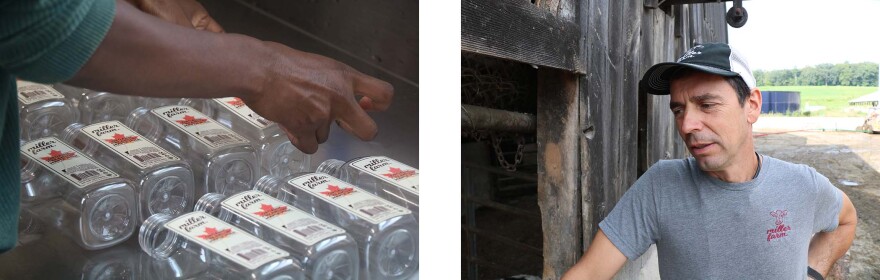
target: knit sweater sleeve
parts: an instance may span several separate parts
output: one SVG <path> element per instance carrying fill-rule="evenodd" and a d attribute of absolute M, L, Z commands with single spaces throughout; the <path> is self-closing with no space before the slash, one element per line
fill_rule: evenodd
<path fill-rule="evenodd" d="M 68 80 L 78 72 L 93 54 L 108 31 L 115 15 L 115 0 L 0 0 L 0 150 L 4 151 L 0 157 L 0 254 L 14 247 L 17 240 L 21 183 L 20 168 L 19 141 L 19 117 L 15 78 L 45 83 L 53 83 Z"/>
<path fill-rule="evenodd" d="M 0 68 L 21 79 L 45 83 L 53 83 L 68 80 L 84 65 L 95 51 L 109 29 L 115 15 L 115 0 L 80 0 L 76 1 L 60 0 L 0 0 Z"/>

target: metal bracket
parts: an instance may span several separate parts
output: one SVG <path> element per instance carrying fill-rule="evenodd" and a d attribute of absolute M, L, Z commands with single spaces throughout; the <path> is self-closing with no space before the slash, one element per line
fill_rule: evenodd
<path fill-rule="evenodd" d="M 726 21 L 730 26 L 735 28 L 739 28 L 745 25 L 748 19 L 748 14 L 746 10 L 742 5 L 742 0 L 733 0 L 734 5 L 727 12 L 726 17 Z"/>

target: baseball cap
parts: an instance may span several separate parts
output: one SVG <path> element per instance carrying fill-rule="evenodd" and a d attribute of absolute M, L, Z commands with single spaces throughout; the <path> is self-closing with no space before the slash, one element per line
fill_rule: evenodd
<path fill-rule="evenodd" d="M 669 77 L 680 70 L 686 68 L 717 75 L 729 77 L 740 76 L 750 88 L 756 88 L 756 81 L 743 55 L 725 43 L 706 43 L 697 45 L 687 51 L 675 62 L 660 63 L 653 66 L 645 73 L 639 84 L 640 90 L 651 94 L 660 95 L 668 95 L 670 86 Z"/>

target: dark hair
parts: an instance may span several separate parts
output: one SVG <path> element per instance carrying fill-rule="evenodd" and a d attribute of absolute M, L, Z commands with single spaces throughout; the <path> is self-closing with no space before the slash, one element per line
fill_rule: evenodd
<path fill-rule="evenodd" d="M 740 76 L 734 76 L 730 77 L 724 76 L 723 77 L 734 90 L 737 94 L 740 106 L 743 106 L 750 95 L 750 88 Z M 673 80 L 681 78 L 697 72 L 697 70 L 682 67 L 682 68 L 670 74 L 667 79 L 670 83 L 670 86 Z"/>

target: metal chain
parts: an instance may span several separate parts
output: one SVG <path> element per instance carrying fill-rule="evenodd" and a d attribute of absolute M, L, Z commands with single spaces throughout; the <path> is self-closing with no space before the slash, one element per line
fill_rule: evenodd
<path fill-rule="evenodd" d="M 509 163 L 504 157 L 503 152 L 500 146 L 501 139 L 496 132 L 490 132 L 492 144 L 495 151 L 497 159 L 500 165 L 506 170 L 512 172 L 516 171 L 517 167 L 522 161 L 524 151 L 525 141 L 525 137 L 521 135 L 519 137 L 517 140 L 517 149 L 514 158 L 514 163 Z"/>

